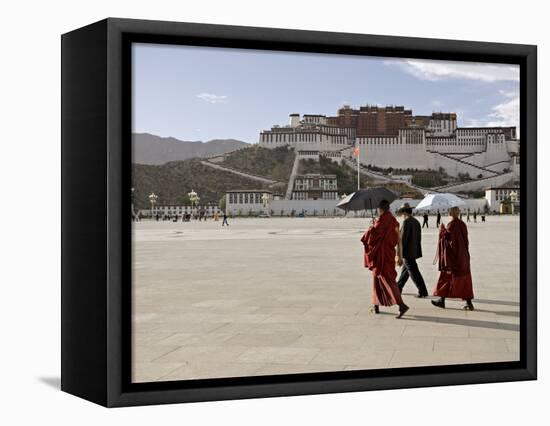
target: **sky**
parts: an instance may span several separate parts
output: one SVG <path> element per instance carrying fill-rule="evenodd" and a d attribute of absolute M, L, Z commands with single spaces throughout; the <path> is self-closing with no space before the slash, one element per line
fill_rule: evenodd
<path fill-rule="evenodd" d="M 427 115 L 438 111 L 458 113 L 458 126 L 519 126 L 519 66 L 515 65 L 403 59 L 327 54 L 283 52 L 222 48 L 144 44 L 133 44 L 133 131 L 189 141 L 206 141 L 214 139 L 236 139 L 256 144 L 260 132 L 276 125 L 287 125 L 289 113 L 336 115 L 337 109 L 346 103 L 356 109 L 362 105 L 403 105 L 417 115 Z"/>

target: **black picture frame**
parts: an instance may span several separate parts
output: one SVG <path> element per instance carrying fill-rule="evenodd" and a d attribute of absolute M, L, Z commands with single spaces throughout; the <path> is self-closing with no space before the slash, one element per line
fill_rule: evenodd
<path fill-rule="evenodd" d="M 62 44 L 62 369 L 61 387 L 64 391 L 108 407 L 263 397 L 529 380 L 537 378 L 537 240 L 536 162 L 537 141 L 537 46 L 525 45 L 337 33 L 109 18 L 63 35 Z M 131 341 L 130 302 L 131 280 L 130 195 L 131 57 L 130 46 L 132 42 L 232 47 L 274 50 L 518 64 L 520 68 L 521 211 L 520 232 L 520 361 L 510 362 L 356 371 L 351 371 L 146 383 L 130 383 Z"/>

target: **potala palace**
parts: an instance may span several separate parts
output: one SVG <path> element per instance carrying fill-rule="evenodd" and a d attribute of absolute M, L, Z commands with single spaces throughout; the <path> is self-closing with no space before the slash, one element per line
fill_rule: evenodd
<path fill-rule="evenodd" d="M 431 170 L 444 169 L 449 176 L 456 176 L 467 174 L 474 180 L 487 180 L 480 186 L 501 185 L 505 182 L 519 179 L 519 142 L 515 127 L 457 127 L 457 113 L 434 113 L 428 116 L 415 115 L 403 106 L 361 106 L 358 110 L 346 105 L 339 109 L 336 116 L 290 114 L 290 121 L 288 125 L 273 127 L 260 133 L 259 144 L 266 148 L 290 146 L 301 156 L 323 155 L 332 157 L 336 161 L 348 161 L 353 158 L 354 148 L 358 148 L 361 165 L 381 168 Z"/>

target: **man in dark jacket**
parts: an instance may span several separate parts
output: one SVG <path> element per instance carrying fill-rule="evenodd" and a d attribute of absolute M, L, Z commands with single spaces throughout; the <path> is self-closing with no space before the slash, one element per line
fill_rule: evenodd
<path fill-rule="evenodd" d="M 398 210 L 404 219 L 400 231 L 400 258 L 397 263 L 402 263 L 401 273 L 397 283 L 398 287 L 402 291 L 409 277 L 410 277 L 418 289 L 418 293 L 416 297 L 422 298 L 427 296 L 428 292 L 423 278 L 419 270 L 416 259 L 422 257 L 421 238 L 421 224 L 412 215 L 412 209 L 407 202 Z"/>

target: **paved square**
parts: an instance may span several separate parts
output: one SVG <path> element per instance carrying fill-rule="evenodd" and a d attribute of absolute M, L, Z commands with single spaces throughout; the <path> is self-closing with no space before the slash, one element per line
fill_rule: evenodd
<path fill-rule="evenodd" d="M 412 297 L 416 289 L 410 279 L 405 288 L 405 302 L 412 308 L 402 320 L 395 320 L 396 307 L 381 308 L 381 315 L 369 314 L 373 276 L 363 266 L 363 248 L 359 240 L 368 224 L 367 218 L 310 218 L 230 219 L 230 226 L 222 228 L 220 221 L 182 223 L 142 221 L 134 224 L 133 307 L 133 382 L 366 369 L 519 360 L 519 217 L 489 217 L 486 223 L 468 223 L 476 310 L 472 312 L 461 311 L 462 301 L 448 300 L 446 311 L 433 307 L 428 299 L 418 300 Z M 436 228 L 423 229 L 423 257 L 418 261 L 429 290 L 434 288 L 438 275 L 437 267 L 433 265 L 437 236 Z"/>

